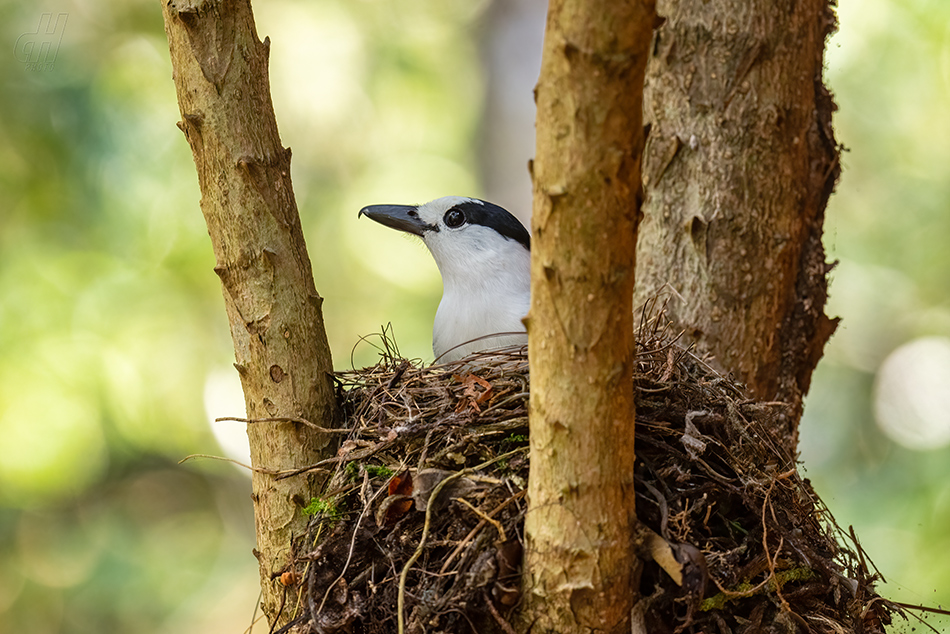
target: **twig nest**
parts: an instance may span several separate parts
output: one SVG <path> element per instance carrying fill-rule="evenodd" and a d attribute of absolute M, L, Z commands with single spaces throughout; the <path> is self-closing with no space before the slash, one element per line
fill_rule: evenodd
<path fill-rule="evenodd" d="M 348 429 L 323 497 L 316 502 L 310 534 L 298 540 L 288 572 L 297 585 L 288 587 L 286 607 L 298 615 L 288 628 L 303 632 L 381 634 L 400 632 L 514 632 L 520 595 L 528 462 L 528 367 L 524 349 L 514 349 L 429 368 L 386 353 L 375 367 L 337 374 Z M 656 537 L 646 540 L 637 620 L 650 633 L 681 632 L 883 632 L 896 607 L 877 596 L 872 585 L 877 578 L 853 536 L 843 533 L 807 481 L 799 476 L 793 457 L 773 431 L 787 413 L 782 403 L 752 403 L 738 386 L 654 331 L 640 338 L 636 376 L 637 512 L 643 530 Z"/>

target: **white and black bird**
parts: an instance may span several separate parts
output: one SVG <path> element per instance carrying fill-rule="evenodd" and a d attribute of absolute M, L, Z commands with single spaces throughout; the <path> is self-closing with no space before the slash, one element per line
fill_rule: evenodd
<path fill-rule="evenodd" d="M 433 349 L 437 362 L 452 362 L 474 352 L 527 343 L 527 335 L 522 321 L 530 306 L 530 235 L 520 221 L 502 207 L 479 199 L 448 196 L 417 206 L 395 205 L 374 205 L 363 208 L 359 213 L 389 227 L 421 237 L 437 263 L 443 282 L 443 295 L 435 317 L 433 329 Z"/>

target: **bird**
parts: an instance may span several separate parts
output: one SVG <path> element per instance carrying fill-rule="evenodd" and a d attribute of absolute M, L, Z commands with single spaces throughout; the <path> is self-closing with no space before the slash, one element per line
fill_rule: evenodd
<path fill-rule="evenodd" d="M 420 237 L 436 261 L 443 283 L 443 294 L 434 319 L 432 345 L 436 363 L 452 363 L 473 353 L 528 343 L 523 318 L 527 315 L 530 304 L 530 234 L 517 218 L 500 206 L 477 198 L 445 196 L 420 205 L 371 205 L 360 210 L 358 217 L 365 216 L 385 226 Z"/>

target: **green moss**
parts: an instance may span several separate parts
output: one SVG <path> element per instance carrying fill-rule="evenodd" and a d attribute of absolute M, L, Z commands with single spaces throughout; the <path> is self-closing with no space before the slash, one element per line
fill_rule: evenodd
<path fill-rule="evenodd" d="M 393 470 L 383 466 L 375 465 L 364 465 L 364 467 L 371 478 L 383 477 L 388 478 L 394 474 Z"/>
<path fill-rule="evenodd" d="M 360 464 L 356 462 L 348 462 L 344 469 L 347 476 L 351 481 L 355 481 L 360 478 L 360 466 L 368 473 L 370 478 L 380 478 L 378 477 L 388 478 L 395 474 L 393 470 L 383 466 L 368 464 Z"/>
<path fill-rule="evenodd" d="M 311 516 L 315 516 L 319 515 L 332 521 L 336 521 L 342 518 L 343 514 L 341 510 L 336 505 L 335 501 L 326 500 L 315 497 L 311 499 L 307 506 L 302 509 L 304 515 Z"/>
<path fill-rule="evenodd" d="M 704 600 L 700 606 L 700 611 L 707 611 L 717 609 L 722 609 L 731 601 L 766 592 L 772 592 L 782 589 L 786 583 L 806 581 L 814 578 L 817 574 L 811 569 L 804 566 L 776 572 L 763 587 L 753 591 L 757 584 L 746 582 L 740 583 L 727 594 L 723 592 L 717 594 Z"/>

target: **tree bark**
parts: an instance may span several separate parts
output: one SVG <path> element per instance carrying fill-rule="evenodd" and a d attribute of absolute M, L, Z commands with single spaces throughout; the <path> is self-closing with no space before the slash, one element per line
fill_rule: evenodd
<path fill-rule="evenodd" d="M 642 84 L 655 15 L 651 0 L 552 0 L 549 6 L 541 73 L 537 89 L 537 150 L 533 165 L 532 302 L 527 322 L 531 376 L 529 511 L 526 516 L 525 622 L 532 623 L 532 632 L 629 632 L 639 567 L 633 550 L 634 506 L 634 405 L 631 390 L 634 355 L 632 308 L 636 236 L 641 201 L 640 162 L 643 144 Z"/>
<path fill-rule="evenodd" d="M 667 19 L 656 35 L 646 79 L 644 111 L 650 130 L 644 162 L 645 218 L 640 234 L 635 302 L 641 303 L 668 284 L 683 301 L 671 300 L 667 315 L 701 351 L 713 355 L 720 368 L 737 376 L 757 399 L 786 401 L 794 407 L 783 428 L 792 450 L 797 442 L 797 423 L 813 371 L 837 322 L 824 315 L 829 269 L 821 240 L 825 206 L 839 175 L 838 148 L 830 125 L 834 102 L 822 82 L 823 45 L 837 23 L 827 0 L 669 0 L 659 3 L 658 12 Z"/>
<path fill-rule="evenodd" d="M 339 419 L 331 378 L 332 364 L 321 311 L 322 299 L 316 291 L 290 179 L 290 151 L 281 145 L 269 92 L 268 61 L 269 40 L 259 41 L 248 0 L 163 0 L 162 7 L 182 121 L 178 124 L 191 146 L 202 194 L 201 207 L 211 237 L 234 346 L 249 418 L 303 418 L 330 428 Z M 264 610 L 271 624 L 278 620 L 282 590 L 274 578 L 289 562 L 292 538 L 306 532 L 306 519 L 300 511 L 322 484 L 315 474 L 277 480 L 270 472 L 308 466 L 334 450 L 328 437 L 294 422 L 263 422 L 248 426 L 253 471 L 253 495 Z"/>

